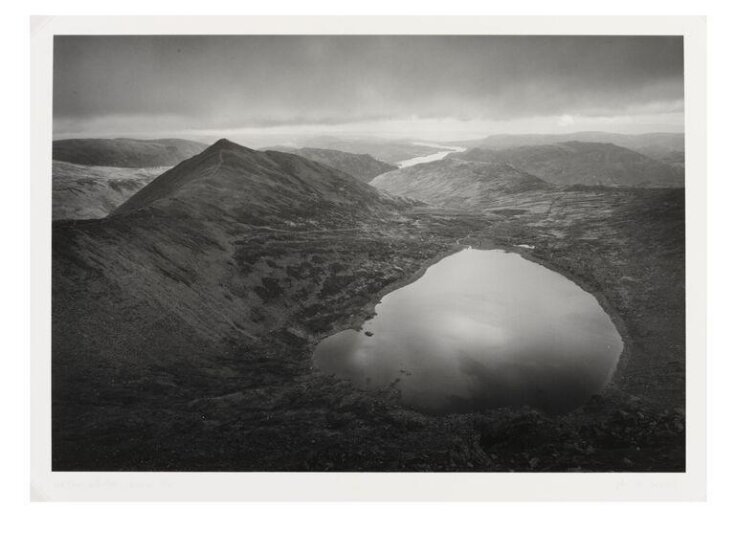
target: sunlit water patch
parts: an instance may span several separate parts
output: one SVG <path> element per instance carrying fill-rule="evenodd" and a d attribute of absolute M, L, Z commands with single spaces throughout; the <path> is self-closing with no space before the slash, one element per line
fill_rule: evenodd
<path fill-rule="evenodd" d="M 432 144 L 418 143 L 416 145 L 425 145 L 433 147 L 439 147 L 446 148 L 445 150 L 427 155 L 412 158 L 398 162 L 397 164 L 399 168 L 403 168 L 424 163 L 428 163 L 442 159 L 451 153 L 462 152 L 467 149 L 463 147 L 449 146 Z"/>
<path fill-rule="evenodd" d="M 365 323 L 360 331 L 349 329 L 324 339 L 316 348 L 313 361 L 317 369 L 345 378 L 361 388 L 396 388 L 407 406 L 430 412 L 462 412 L 509 406 L 529 405 L 553 413 L 573 410 L 604 387 L 614 371 L 623 348 L 623 342 L 613 323 L 595 298 L 564 276 L 516 254 L 503 251 L 466 249 L 443 259 L 432 266 L 416 281 L 385 296 L 376 308 L 376 316 Z"/>

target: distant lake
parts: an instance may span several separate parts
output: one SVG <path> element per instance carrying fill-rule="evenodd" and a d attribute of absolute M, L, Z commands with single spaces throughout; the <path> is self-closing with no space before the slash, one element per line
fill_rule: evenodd
<path fill-rule="evenodd" d="M 446 148 L 446 150 L 423 156 L 421 156 L 398 162 L 397 164 L 399 168 L 403 168 L 423 163 L 426 163 L 440 160 L 447 156 L 449 153 L 460 152 L 467 150 L 463 147 L 459 147 L 424 143 L 417 143 L 417 145 L 424 145 L 434 147 Z"/>
<path fill-rule="evenodd" d="M 564 276 L 514 253 L 501 250 L 466 249 L 434 263 L 418 280 L 385 296 L 376 308 L 376 316 L 364 324 L 361 331 L 346 330 L 324 339 L 317 347 L 313 358 L 316 369 L 344 378 L 361 388 L 396 387 L 406 405 L 424 411 L 440 413 L 463 412 L 507 406 L 527 405 L 555 413 L 574 410 L 606 385 L 614 371 L 623 349 L 623 342 L 613 323 L 594 297 Z"/>

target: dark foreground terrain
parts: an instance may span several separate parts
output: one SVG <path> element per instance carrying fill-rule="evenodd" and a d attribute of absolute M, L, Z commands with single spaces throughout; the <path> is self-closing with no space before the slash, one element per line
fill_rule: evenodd
<path fill-rule="evenodd" d="M 288 225 L 265 224 L 268 204 L 250 213 L 247 225 L 228 217 L 230 211 L 190 210 L 200 198 L 194 184 L 165 179 L 159 192 L 187 185 L 192 192 L 149 210 L 139 197 L 122 214 L 102 221 L 55 224 L 54 228 L 53 305 L 53 469 L 58 470 L 166 470 L 515 471 L 682 471 L 684 465 L 684 190 L 536 190 L 487 201 L 474 212 L 458 212 L 391 201 L 333 173 L 323 174 L 338 190 L 349 189 L 357 204 L 372 203 L 370 215 L 345 217 L 336 205 L 333 218 L 318 225 L 301 212 L 291 212 Z M 360 325 L 383 294 L 412 280 L 439 257 L 465 246 L 511 248 L 566 275 L 599 298 L 626 342 L 622 360 L 610 386 L 577 411 L 558 417 L 527 409 L 506 409 L 460 415 L 432 416 L 403 408 L 395 391 L 367 392 L 311 369 L 311 353 L 320 339 L 345 327 Z M 278 154 L 239 152 L 237 162 L 255 155 L 259 174 L 274 174 L 276 159 L 281 180 L 323 169 Z M 203 153 L 197 169 L 204 178 L 212 174 L 207 159 L 230 168 L 228 152 Z M 535 246 L 533 250 L 515 248 L 522 244 Z M 330 201 L 328 189 L 319 201 Z"/>

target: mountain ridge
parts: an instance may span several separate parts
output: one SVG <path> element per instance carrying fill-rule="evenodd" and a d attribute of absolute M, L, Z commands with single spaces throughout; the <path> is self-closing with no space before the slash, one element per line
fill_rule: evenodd
<path fill-rule="evenodd" d="M 467 151 L 450 155 L 455 158 L 478 162 L 508 163 L 517 168 L 558 186 L 568 187 L 576 186 L 631 187 L 683 187 L 683 173 L 681 169 L 651 158 L 640 153 L 611 143 L 570 141 L 552 144 L 530 145 L 496 150 L 475 148 Z"/>
<path fill-rule="evenodd" d="M 583 131 L 579 132 L 554 134 L 500 134 L 490 135 L 478 140 L 465 141 L 461 143 L 469 148 L 478 147 L 484 149 L 504 149 L 513 147 L 533 145 L 545 145 L 572 141 L 612 143 L 660 160 L 673 152 L 683 152 L 685 148 L 684 133 L 674 132 L 659 132 L 635 134 L 614 133 L 595 131 Z"/>
<path fill-rule="evenodd" d="M 177 139 L 156 139 L 148 140 L 124 138 L 105 139 L 101 138 L 91 138 L 87 139 L 67 139 L 54 141 L 52 145 L 52 159 L 82 165 L 133 168 L 172 166 L 208 148 L 206 144 L 189 140 Z"/>
<path fill-rule="evenodd" d="M 346 222 L 351 216 L 359 220 L 363 215 L 397 207 L 399 202 L 345 173 L 294 154 L 269 150 L 264 152 L 245 147 L 222 138 L 199 154 L 183 162 L 164 173 L 131 197 L 111 214 L 116 217 L 144 210 L 152 210 L 160 214 L 183 216 L 201 216 L 205 211 L 212 220 L 220 217 L 257 223 L 278 224 L 284 219 L 293 222 L 334 215 Z"/>
<path fill-rule="evenodd" d="M 357 153 L 345 152 L 334 149 L 306 147 L 296 148 L 279 146 L 268 149 L 269 150 L 295 154 L 326 165 L 346 173 L 368 184 L 374 178 L 386 172 L 398 169 L 395 165 L 383 162 L 366 153 Z"/>
<path fill-rule="evenodd" d="M 551 185 L 534 175 L 521 171 L 506 163 L 480 163 L 449 156 L 445 159 L 415 165 L 381 175 L 372 181 L 371 185 L 395 195 L 408 197 L 438 206 L 471 208 L 497 195 L 517 193 L 551 188 Z"/>

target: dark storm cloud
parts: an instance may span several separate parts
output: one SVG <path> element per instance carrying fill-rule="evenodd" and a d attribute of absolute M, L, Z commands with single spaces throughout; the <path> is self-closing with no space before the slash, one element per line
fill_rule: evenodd
<path fill-rule="evenodd" d="M 552 115 L 614 116 L 623 113 L 680 111 L 683 98 L 683 45 L 681 37 L 400 37 L 271 37 L 133 37 L 56 37 L 54 64 L 54 118 L 70 128 L 85 126 L 85 122 L 101 117 L 136 120 L 156 118 L 181 128 L 264 127 L 274 125 L 327 124 L 400 118 L 437 118 L 505 120 Z"/>

